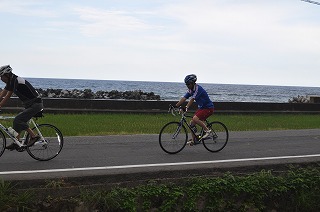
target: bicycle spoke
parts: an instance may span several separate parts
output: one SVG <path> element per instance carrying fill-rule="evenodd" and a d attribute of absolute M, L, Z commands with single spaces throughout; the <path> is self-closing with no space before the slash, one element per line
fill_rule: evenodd
<path fill-rule="evenodd" d="M 57 156 L 60 152 L 63 146 L 63 138 L 62 134 L 55 126 L 48 124 L 43 124 L 38 126 L 39 129 L 41 133 L 40 140 L 38 141 L 33 145 L 27 148 L 27 152 L 28 152 L 30 156 L 37 160 L 44 161 L 50 160 Z"/>
<path fill-rule="evenodd" d="M 4 135 L 2 131 L 0 133 L 0 158 L 1 156 L 4 152 L 6 147 L 6 140 Z"/>
<path fill-rule="evenodd" d="M 178 122 L 170 122 L 163 127 L 159 135 L 159 143 L 162 149 L 166 152 L 170 154 L 174 154 L 179 152 L 185 147 L 187 139 L 187 132 L 184 126 L 183 126 Z"/>
<path fill-rule="evenodd" d="M 213 122 L 208 125 L 208 127 L 211 129 L 212 133 L 209 137 L 203 140 L 203 144 L 208 151 L 213 152 L 218 152 L 222 150 L 226 145 L 228 141 L 228 137 L 229 137 L 228 131 L 226 127 L 223 123 L 219 122 Z"/>

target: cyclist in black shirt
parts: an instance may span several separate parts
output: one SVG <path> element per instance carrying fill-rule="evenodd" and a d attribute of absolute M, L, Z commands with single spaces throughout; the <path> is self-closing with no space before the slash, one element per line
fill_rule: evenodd
<path fill-rule="evenodd" d="M 9 100 L 13 93 L 17 95 L 24 105 L 25 109 L 16 116 L 13 122 L 13 128 L 18 134 L 17 139 L 19 140 L 21 131 L 26 131 L 30 134 L 31 138 L 27 145 L 30 146 L 34 144 L 40 137 L 36 135 L 28 125 L 28 121 L 36 114 L 42 110 L 43 110 L 43 104 L 38 92 L 34 88 L 28 81 L 12 73 L 12 69 L 9 65 L 5 65 L 0 67 L 0 76 L 2 81 L 6 84 L 5 88 L 1 91 L 0 96 L 0 108 Z M 14 150 L 17 144 L 13 143 L 5 148 Z"/>

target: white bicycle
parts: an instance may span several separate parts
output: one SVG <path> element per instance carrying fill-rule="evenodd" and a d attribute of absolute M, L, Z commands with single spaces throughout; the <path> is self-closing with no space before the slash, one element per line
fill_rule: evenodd
<path fill-rule="evenodd" d="M 63 147 L 63 136 L 61 132 L 58 128 L 51 124 L 37 124 L 37 119 L 43 116 L 43 109 L 31 119 L 29 120 L 29 124 L 32 129 L 40 138 L 37 142 L 30 146 L 27 145 L 31 137 L 29 133 L 25 131 L 23 137 L 19 140 L 13 135 L 8 131 L 7 127 L 0 123 L 0 158 L 4 152 L 6 148 L 6 138 L 11 138 L 16 145 L 16 149 L 18 152 L 22 152 L 26 150 L 30 156 L 36 160 L 43 161 L 47 161 L 52 159 L 56 157 L 61 151 Z M 0 120 L 6 120 L 16 118 L 13 116 L 0 116 Z"/>

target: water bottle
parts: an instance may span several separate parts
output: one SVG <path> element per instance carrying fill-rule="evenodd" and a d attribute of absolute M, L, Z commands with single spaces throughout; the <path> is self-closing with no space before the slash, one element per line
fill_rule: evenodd
<path fill-rule="evenodd" d="M 195 126 L 193 126 L 191 127 L 195 134 L 196 132 L 197 134 L 197 127 Z"/>
<path fill-rule="evenodd" d="M 18 133 L 11 127 L 9 127 L 8 130 L 9 133 L 16 138 L 18 135 Z"/>

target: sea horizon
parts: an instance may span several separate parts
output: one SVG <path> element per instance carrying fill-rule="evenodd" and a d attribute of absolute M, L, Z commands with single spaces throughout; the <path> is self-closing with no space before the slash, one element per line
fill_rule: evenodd
<path fill-rule="evenodd" d="M 89 89 L 94 92 L 101 91 L 110 91 L 114 90 L 121 91 L 131 91 L 140 90 L 144 92 L 152 92 L 157 95 L 160 95 L 160 98 L 164 100 L 178 100 L 186 93 L 187 89 L 183 82 L 167 82 L 145 81 L 108 80 L 76 79 L 54 78 L 25 78 L 36 88 L 47 89 L 80 90 Z M 205 88 L 212 101 L 232 102 L 288 102 L 292 97 L 314 95 L 320 96 L 320 87 L 293 86 L 283 85 L 282 86 L 274 85 L 255 85 L 235 84 L 203 83 L 199 82 L 198 84 Z"/>
<path fill-rule="evenodd" d="M 182 80 L 181 82 L 177 81 L 166 81 L 140 80 L 130 80 L 110 79 L 93 79 L 73 78 L 66 78 L 52 77 L 54 78 L 46 77 L 22 77 L 28 80 L 29 79 L 41 79 L 62 80 L 68 80 L 91 81 L 113 81 L 132 82 L 148 82 L 153 83 L 151 82 L 158 83 L 180 83 L 184 84 L 184 82 Z M 257 86 L 267 86 L 286 87 L 302 87 L 319 88 L 320 90 L 320 86 L 304 85 L 287 85 L 267 84 L 260 84 L 240 83 L 227 83 L 207 82 L 203 82 L 199 81 L 198 84 L 209 84 L 226 85 L 230 85 Z"/>

